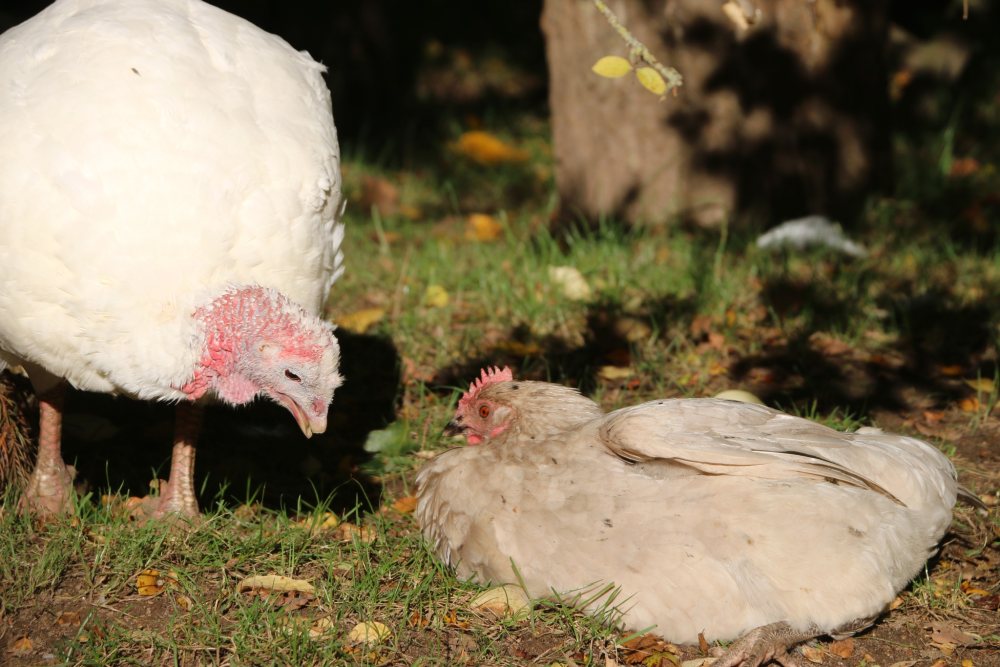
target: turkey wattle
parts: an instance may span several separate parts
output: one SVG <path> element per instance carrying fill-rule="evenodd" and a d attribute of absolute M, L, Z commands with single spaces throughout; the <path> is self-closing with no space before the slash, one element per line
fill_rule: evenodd
<path fill-rule="evenodd" d="M 339 383 L 339 348 L 331 326 L 318 318 L 323 302 L 343 267 L 339 151 L 322 65 L 251 23 L 198 0 L 60 0 L 0 38 L 0 365 L 23 366 L 41 397 L 40 458 L 21 505 L 40 513 L 65 510 L 73 474 L 59 452 L 62 396 L 65 382 L 84 390 L 179 402 L 172 470 L 154 513 L 197 513 L 191 472 L 200 412 L 194 401 L 208 394 L 235 405 L 266 395 L 289 409 L 306 435 L 325 430 L 328 405 Z"/>
<path fill-rule="evenodd" d="M 872 432 L 844 433 L 761 406 L 715 399 L 660 400 L 604 414 L 596 404 L 573 389 L 548 383 L 514 380 L 509 370 L 484 372 L 462 398 L 448 430 L 464 434 L 470 446 L 443 452 L 417 476 L 417 518 L 432 547 L 460 576 L 486 582 L 521 582 L 533 598 L 557 594 L 595 611 L 610 598 L 593 594 L 609 583 L 621 589 L 617 599 L 622 623 L 634 631 L 652 627 L 669 640 L 685 643 L 740 638 L 716 665 L 761 665 L 772 659 L 787 660 L 786 648 L 815 635 L 853 632 L 870 623 L 922 567 L 949 526 L 958 488 L 954 468 L 941 452 L 916 438 Z"/>

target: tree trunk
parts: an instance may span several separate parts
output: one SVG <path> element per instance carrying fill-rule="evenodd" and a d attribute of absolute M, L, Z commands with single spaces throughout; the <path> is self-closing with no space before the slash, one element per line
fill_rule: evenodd
<path fill-rule="evenodd" d="M 851 224 L 868 195 L 889 181 L 888 105 L 884 57 L 887 30 L 887 0 L 755 0 L 761 19 L 743 32 L 724 15 L 722 3 L 699 0 L 608 0 L 607 4 L 660 61 L 678 68 L 685 84 L 663 102 L 637 84 L 634 75 L 610 80 L 591 73 L 590 66 L 603 55 L 627 55 L 626 46 L 589 0 L 546 0 L 542 20 L 550 72 L 550 92 L 557 182 L 564 214 L 589 218 L 611 215 L 630 221 L 659 222 L 679 218 L 712 225 L 725 220 L 770 223 L 817 212 Z"/>

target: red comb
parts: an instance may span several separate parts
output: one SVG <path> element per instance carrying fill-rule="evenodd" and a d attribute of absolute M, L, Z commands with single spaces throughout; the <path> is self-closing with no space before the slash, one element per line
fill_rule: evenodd
<path fill-rule="evenodd" d="M 459 410 L 463 409 L 469 402 L 473 401 L 481 390 L 485 387 L 491 384 L 501 382 L 513 382 L 513 375 L 511 370 L 508 366 L 501 369 L 497 367 L 488 368 L 482 369 L 480 377 L 471 383 L 468 391 L 463 394 L 459 401 L 458 406 Z"/>

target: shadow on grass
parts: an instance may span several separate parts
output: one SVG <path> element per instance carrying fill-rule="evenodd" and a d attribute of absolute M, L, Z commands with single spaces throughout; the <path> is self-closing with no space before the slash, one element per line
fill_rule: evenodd
<path fill-rule="evenodd" d="M 270 508 L 294 510 L 300 502 L 307 506 L 325 503 L 334 511 L 378 507 L 382 487 L 360 473 L 360 465 L 372 456 L 362 449 L 368 433 L 393 421 L 399 380 L 398 354 L 393 344 L 384 338 L 357 335 L 338 330 L 345 384 L 337 390 L 330 412 L 327 432 L 306 440 L 285 408 L 261 400 L 245 408 L 209 406 L 198 447 L 195 471 L 200 507 L 207 508 L 220 500 L 232 505 L 255 500 Z M 155 469 L 162 478 L 168 473 L 174 410 L 169 404 L 136 401 L 99 394 L 70 392 L 64 422 L 63 451 L 65 460 L 77 465 L 77 486 L 99 495 L 111 490 L 137 496 L 146 495 Z M 20 390 L 31 392 L 27 382 L 18 382 Z M 37 414 L 29 416 L 30 423 L 37 424 Z"/>

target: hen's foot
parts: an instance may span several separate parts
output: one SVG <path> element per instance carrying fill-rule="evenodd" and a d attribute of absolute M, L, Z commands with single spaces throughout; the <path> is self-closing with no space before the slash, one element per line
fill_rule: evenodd
<path fill-rule="evenodd" d="M 801 662 L 788 652 L 790 648 L 802 642 L 822 634 L 820 630 L 810 631 L 795 630 L 785 622 L 778 622 L 756 628 L 731 644 L 723 655 L 713 663 L 713 667 L 761 667 L 773 661 L 785 667 L 801 667 Z"/>
<path fill-rule="evenodd" d="M 67 513 L 72 510 L 74 490 L 73 482 L 76 472 L 74 467 L 66 464 L 60 458 L 55 460 L 44 460 L 40 458 L 31 476 L 18 505 L 18 511 L 23 514 L 28 513 L 42 517 L 47 517 Z"/>

